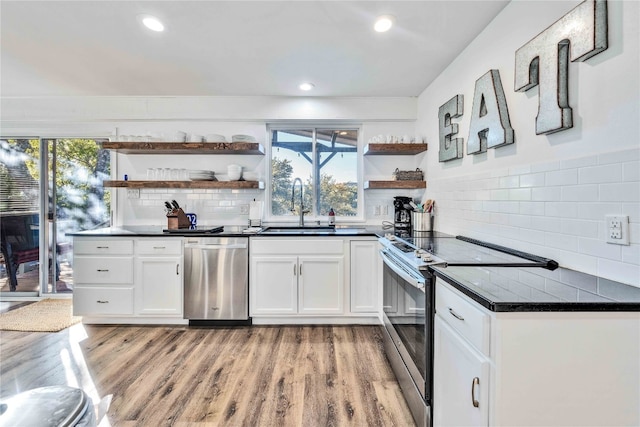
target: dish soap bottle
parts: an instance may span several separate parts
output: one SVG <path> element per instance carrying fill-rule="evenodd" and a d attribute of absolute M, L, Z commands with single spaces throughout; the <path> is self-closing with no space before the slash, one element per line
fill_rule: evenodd
<path fill-rule="evenodd" d="M 329 220 L 329 225 L 335 225 L 335 213 L 333 209 L 334 208 L 330 208 L 330 210 L 328 214 Z"/>

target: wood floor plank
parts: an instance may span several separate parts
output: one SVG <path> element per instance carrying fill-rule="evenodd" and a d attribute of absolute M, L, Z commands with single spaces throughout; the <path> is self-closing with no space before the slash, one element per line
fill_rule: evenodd
<path fill-rule="evenodd" d="M 0 396 L 6 396 L 31 388 L 75 382 L 99 396 L 113 395 L 107 416 L 112 427 L 153 426 L 203 427 L 212 426 L 312 426 L 413 426 L 413 421 L 383 352 L 380 328 L 375 326 L 262 326 L 228 328 L 204 328 L 156 326 L 105 326 L 80 324 L 57 333 L 0 332 Z"/>

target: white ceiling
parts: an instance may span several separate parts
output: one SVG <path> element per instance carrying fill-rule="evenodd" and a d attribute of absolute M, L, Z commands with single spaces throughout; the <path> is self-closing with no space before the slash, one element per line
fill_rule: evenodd
<path fill-rule="evenodd" d="M 509 0 L 467 1 L 116 1 L 2 1 L 0 5 L 1 35 L 0 91 L 1 96 L 240 96 L 244 95 L 289 96 L 418 96 L 506 5 Z M 142 28 L 135 17 L 140 14 L 156 15 L 165 23 L 166 32 L 154 33 Z M 382 13 L 396 16 L 396 25 L 387 33 L 375 33 L 372 27 L 374 18 Z M 312 81 L 316 87 L 312 92 L 303 93 L 297 87 L 301 81 Z"/>

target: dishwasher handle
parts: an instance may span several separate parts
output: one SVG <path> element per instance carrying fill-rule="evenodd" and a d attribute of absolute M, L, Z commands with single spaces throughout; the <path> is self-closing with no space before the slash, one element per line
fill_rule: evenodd
<path fill-rule="evenodd" d="M 247 249 L 247 244 L 185 244 L 185 249 L 191 249 L 212 250 L 236 249 Z"/>

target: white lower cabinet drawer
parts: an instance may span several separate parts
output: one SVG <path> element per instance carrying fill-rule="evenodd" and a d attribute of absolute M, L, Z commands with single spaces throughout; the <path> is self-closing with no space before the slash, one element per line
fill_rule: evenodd
<path fill-rule="evenodd" d="M 86 257 L 76 256 L 74 259 L 74 279 L 76 283 L 87 284 L 116 284 L 133 283 L 133 261 L 132 257 Z"/>
<path fill-rule="evenodd" d="M 436 296 L 436 311 L 444 321 L 470 342 L 474 346 L 484 354 L 489 356 L 490 315 L 475 307 L 472 302 L 468 301 L 455 290 L 451 288 L 442 279 L 437 279 Z"/>
<path fill-rule="evenodd" d="M 74 286 L 73 305 L 74 315 L 129 315 L 133 314 L 133 288 L 127 287 L 90 287 Z"/>
<path fill-rule="evenodd" d="M 136 242 L 136 254 L 141 255 L 181 255 L 182 251 L 182 241 L 178 239 L 166 240 L 153 238 L 146 240 L 140 240 Z"/>
<path fill-rule="evenodd" d="M 73 248 L 74 254 L 95 255 L 122 255 L 133 254 L 133 239 L 93 239 L 75 238 Z"/>

